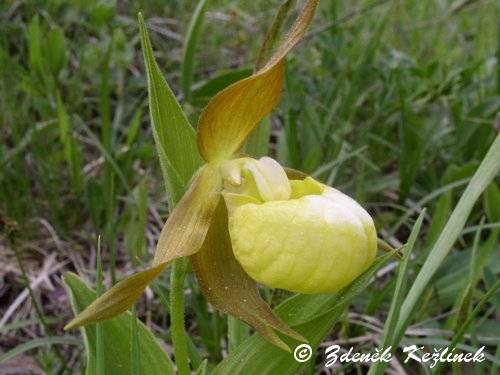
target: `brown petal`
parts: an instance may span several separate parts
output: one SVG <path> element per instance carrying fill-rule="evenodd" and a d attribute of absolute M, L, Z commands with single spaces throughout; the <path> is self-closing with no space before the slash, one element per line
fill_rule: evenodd
<path fill-rule="evenodd" d="M 228 229 L 227 212 L 222 200 L 218 206 L 213 220 L 202 247 L 199 252 L 191 256 L 191 261 L 201 289 L 208 300 L 215 308 L 232 315 L 254 327 L 268 341 L 285 350 L 289 351 L 288 347 L 278 336 L 274 331 L 275 330 L 301 341 L 306 341 L 302 336 L 293 330 L 278 318 L 274 314 L 260 296 L 255 281 L 246 274 L 233 255 Z"/>
<path fill-rule="evenodd" d="M 207 164 L 198 171 L 193 180 L 190 187 L 169 217 L 162 231 L 158 244 L 152 268 L 146 270 L 133 275 L 121 281 L 97 299 L 83 311 L 74 318 L 64 329 L 70 329 L 108 319 L 113 317 L 125 311 L 138 299 L 150 282 L 160 274 L 171 260 L 192 254 L 199 250 L 204 240 L 217 204 L 221 196 L 220 192 L 221 180 L 217 166 Z"/>
<path fill-rule="evenodd" d="M 140 296 L 149 283 L 165 269 L 166 263 L 135 274 L 119 282 L 88 306 L 69 323 L 63 328 L 66 330 L 71 329 L 111 318 L 126 311 Z"/>
<path fill-rule="evenodd" d="M 221 195 L 220 193 L 222 180 L 219 173 L 219 169 L 218 165 L 206 164 L 196 174 L 189 188 L 170 215 L 161 233 L 156 249 L 153 266 L 168 262 L 180 257 L 191 255 L 199 250 L 204 240 L 209 227 L 214 212 Z"/>

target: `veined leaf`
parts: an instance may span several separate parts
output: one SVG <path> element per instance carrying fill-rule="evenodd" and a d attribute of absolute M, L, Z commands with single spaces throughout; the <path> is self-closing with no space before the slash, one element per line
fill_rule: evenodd
<path fill-rule="evenodd" d="M 173 207 L 173 202 L 179 201 L 187 187 L 194 173 L 200 166 L 202 161 L 198 152 L 195 139 L 195 133 L 163 76 L 154 58 L 149 36 L 141 14 L 139 14 L 139 20 L 141 39 L 148 79 L 149 105 L 153 132 L 168 193 L 170 207 Z"/>
<path fill-rule="evenodd" d="M 104 366 L 106 375 L 120 374 L 119 375 L 132 374 L 130 334 L 131 326 L 130 322 L 131 314 L 127 313 L 106 322 L 101 323 L 103 332 L 104 346 Z M 172 362 L 166 353 L 148 329 L 138 319 L 137 324 L 137 337 L 141 360 L 140 365 L 140 373 L 154 375 L 175 374 Z M 64 283 L 70 297 L 73 310 L 76 315 L 87 307 L 96 297 L 96 293 L 91 289 L 77 276 L 67 272 L 64 276 Z M 91 375 L 96 374 L 95 358 L 96 332 L 94 326 L 82 328 L 87 355 L 86 374 Z"/>
<path fill-rule="evenodd" d="M 255 127 L 278 103 L 281 97 L 284 72 L 284 58 L 294 45 L 301 39 L 312 19 L 319 0 L 309 0 L 304 6 L 286 38 L 264 67 L 251 76 L 235 83 L 217 94 L 209 103 L 200 116 L 197 139 L 199 151 L 206 161 L 221 160 L 227 159 L 239 151 Z"/>

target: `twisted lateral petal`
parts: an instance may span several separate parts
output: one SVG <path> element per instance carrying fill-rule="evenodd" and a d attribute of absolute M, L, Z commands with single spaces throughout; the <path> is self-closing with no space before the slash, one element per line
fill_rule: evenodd
<path fill-rule="evenodd" d="M 220 202 L 215 216 L 204 243 L 200 251 L 191 256 L 191 261 L 200 286 L 204 294 L 213 306 L 222 311 L 230 314 L 246 322 L 256 329 L 262 336 L 275 345 L 285 350 L 289 350 L 288 346 L 277 336 L 273 329 L 300 341 L 306 340 L 276 317 L 269 307 L 259 295 L 255 281 L 248 276 L 234 257 L 228 232 L 227 213 L 224 203 Z"/>
<path fill-rule="evenodd" d="M 162 230 L 156 249 L 153 266 L 168 262 L 180 257 L 191 255 L 199 250 L 204 240 L 217 204 L 220 199 L 221 179 L 218 166 L 210 164 L 206 164 L 196 174 L 188 190 L 184 195 L 171 214 Z"/>
<path fill-rule="evenodd" d="M 205 238 L 216 207 L 220 199 L 220 189 L 221 179 L 218 172 L 218 167 L 208 164 L 198 171 L 189 189 L 169 217 L 162 231 L 157 247 L 153 267 L 122 280 L 96 300 L 70 322 L 65 328 L 70 329 L 104 320 L 109 319 L 127 310 L 140 296 L 149 283 L 161 273 L 166 267 L 167 263 L 177 258 L 190 255 L 199 250 Z"/>
<path fill-rule="evenodd" d="M 88 306 L 69 323 L 63 328 L 67 330 L 94 323 L 115 317 L 117 315 L 126 311 L 140 296 L 149 283 L 165 269 L 166 263 L 135 274 L 123 280 L 118 283 Z"/>
<path fill-rule="evenodd" d="M 285 57 L 288 52 L 300 41 L 304 35 L 314 16 L 319 0 L 308 0 L 302 9 L 288 34 L 286 39 L 280 45 L 266 64 L 261 70 L 265 70 L 274 65 Z"/>
<path fill-rule="evenodd" d="M 302 9 L 286 38 L 264 67 L 251 76 L 235 83 L 218 93 L 208 104 L 202 113 L 199 121 L 197 139 L 199 151 L 206 161 L 221 160 L 228 159 L 241 148 L 255 127 L 278 103 L 281 97 L 284 71 L 284 58 L 291 49 L 303 36 L 312 19 L 319 0 L 309 0 Z"/>

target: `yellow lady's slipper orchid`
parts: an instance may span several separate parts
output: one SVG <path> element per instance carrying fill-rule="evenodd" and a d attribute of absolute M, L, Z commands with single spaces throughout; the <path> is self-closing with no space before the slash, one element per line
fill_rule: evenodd
<path fill-rule="evenodd" d="M 337 190 L 324 185 L 309 177 L 304 180 L 288 180 L 285 172 L 277 162 L 270 158 L 266 157 L 259 160 L 245 158 L 230 162 L 241 167 L 229 172 L 227 186 L 223 192 L 229 211 L 229 231 L 234 255 L 244 269 L 253 279 L 267 286 L 302 293 L 324 293 L 337 291 L 352 281 L 372 263 L 377 249 L 377 239 L 375 227 L 369 214 L 354 200 Z"/>
<path fill-rule="evenodd" d="M 304 293 L 334 292 L 348 284 L 371 264 L 375 255 L 377 239 L 373 221 L 364 209 L 346 195 L 297 172 L 286 171 L 273 159 L 265 157 L 258 160 L 247 157 L 238 157 L 241 148 L 257 125 L 280 101 L 284 76 L 284 57 L 303 36 L 312 19 L 319 0 L 307 0 L 285 39 L 267 62 L 259 61 L 259 67 L 253 75 L 231 85 L 220 92 L 210 101 L 200 116 L 196 137 L 199 154 L 191 155 L 185 160 L 179 156 L 180 143 L 187 139 L 191 154 L 195 134 L 189 126 L 179 131 L 157 133 L 169 113 L 158 98 L 180 110 L 154 59 L 150 41 L 143 20 L 139 17 L 141 38 L 148 75 L 148 88 L 156 141 L 161 143 L 160 153 L 169 147 L 180 163 L 197 166 L 202 157 L 206 163 L 196 172 L 189 187 L 169 216 L 158 241 L 152 267 L 122 280 L 97 299 L 67 325 L 67 330 L 116 316 L 131 306 L 151 281 L 159 275 L 173 259 L 189 256 L 201 290 L 213 306 L 248 323 L 270 342 L 286 350 L 288 346 L 280 339 L 275 330 L 298 340 L 306 340 L 278 318 L 260 296 L 256 281 L 268 286 Z M 164 173 L 184 181 L 186 176 L 177 175 L 173 165 L 163 165 Z"/>

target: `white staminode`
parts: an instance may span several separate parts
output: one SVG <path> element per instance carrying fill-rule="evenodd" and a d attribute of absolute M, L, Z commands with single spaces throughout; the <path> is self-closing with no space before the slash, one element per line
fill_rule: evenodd
<path fill-rule="evenodd" d="M 281 165 L 271 158 L 267 157 L 263 157 L 258 160 L 250 159 L 244 163 L 244 169 L 249 172 L 250 172 L 254 180 L 260 196 L 264 202 L 265 201 L 286 200 L 290 198 L 291 192 L 291 187 L 289 181 L 285 172 Z"/>

